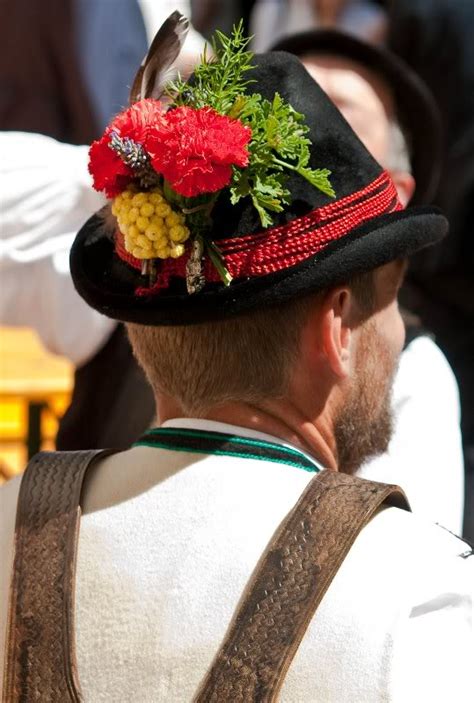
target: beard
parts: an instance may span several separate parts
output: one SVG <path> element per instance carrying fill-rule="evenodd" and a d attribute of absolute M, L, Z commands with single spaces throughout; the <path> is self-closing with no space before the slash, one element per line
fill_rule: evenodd
<path fill-rule="evenodd" d="M 355 363 L 356 369 L 355 379 L 348 393 L 347 399 L 336 417 L 334 428 L 339 470 L 344 473 L 353 474 L 368 458 L 387 452 L 393 430 L 393 418 L 391 402 L 393 381 L 397 367 L 397 359 L 391 351 L 386 342 L 369 322 L 366 334 L 361 338 Z"/>

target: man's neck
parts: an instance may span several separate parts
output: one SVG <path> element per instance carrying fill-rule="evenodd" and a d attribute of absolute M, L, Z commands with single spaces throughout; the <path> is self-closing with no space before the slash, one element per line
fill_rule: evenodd
<path fill-rule="evenodd" d="M 231 403 L 217 407 L 208 412 L 200 418 L 248 428 L 280 438 L 310 454 L 322 465 L 333 470 L 337 470 L 335 447 L 330 424 L 325 417 L 321 416 L 312 421 L 302 415 L 294 405 L 289 402 L 278 400 L 255 406 L 244 403 Z M 157 404 L 160 423 L 178 417 L 190 417 L 177 405 L 168 399 L 159 398 Z"/>

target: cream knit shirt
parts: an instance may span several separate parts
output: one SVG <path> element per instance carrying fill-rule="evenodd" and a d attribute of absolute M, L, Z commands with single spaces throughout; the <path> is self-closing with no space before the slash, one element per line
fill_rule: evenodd
<path fill-rule="evenodd" d="M 254 459 L 183 452 L 141 446 L 104 460 L 88 482 L 79 542 L 76 605 L 76 635 L 79 678 L 86 703 L 121 702 L 190 701 L 214 655 L 253 568 L 281 519 L 293 506 L 313 474 L 288 465 Z M 469 552 L 467 545 L 442 529 L 394 507 L 380 511 L 359 536 L 323 600 L 292 663 L 282 690 L 282 702 L 359 703 L 394 701 L 401 703 L 474 701 L 472 666 L 474 659 L 473 621 L 474 557 L 459 556 Z M 3 566 L 0 582 L 0 656 L 2 660 L 18 480 L 0 489 L 0 558 Z M 268 439 L 275 443 L 281 440 L 231 426 L 194 420 L 168 422 L 165 426 L 182 425 Z"/>

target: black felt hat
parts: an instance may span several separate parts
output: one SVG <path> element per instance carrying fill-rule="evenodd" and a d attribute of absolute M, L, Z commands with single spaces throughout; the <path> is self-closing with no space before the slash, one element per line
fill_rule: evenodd
<path fill-rule="evenodd" d="M 301 57 L 307 54 L 327 54 L 349 59 L 369 69 L 385 81 L 393 95 L 396 114 L 407 140 L 416 188 L 410 204 L 415 205 L 429 204 L 432 200 L 439 182 L 442 156 L 441 120 L 437 106 L 427 86 L 405 62 L 389 51 L 365 42 L 355 37 L 336 30 L 311 30 L 282 38 L 274 45 L 273 50 L 283 50 Z"/>
<path fill-rule="evenodd" d="M 443 215 L 433 208 L 401 209 L 394 186 L 389 177 L 367 151 L 340 113 L 294 55 L 283 52 L 272 52 L 255 56 L 250 92 L 258 92 L 270 100 L 277 92 L 305 117 L 311 143 L 311 168 L 329 168 L 336 198 L 330 198 L 296 173 L 289 178 L 290 201 L 283 212 L 275 215 L 275 225 L 264 230 L 249 197 L 233 206 L 228 191 L 221 192 L 212 213 L 213 227 L 208 234 L 219 248 L 234 281 L 227 287 L 213 276 L 207 261 L 207 283 L 199 293 L 188 294 L 182 272 L 187 253 L 178 259 L 162 261 L 157 273 L 163 284 L 147 290 L 147 280 L 137 268 L 119 256 L 116 243 L 105 231 L 99 215 L 91 217 L 78 234 L 71 251 L 71 272 L 78 292 L 93 308 L 114 319 L 150 325 L 172 325 L 191 324 L 239 315 L 254 308 L 270 306 L 347 281 L 356 274 L 373 269 L 400 257 L 405 257 L 441 239 L 447 233 L 447 222 Z"/>

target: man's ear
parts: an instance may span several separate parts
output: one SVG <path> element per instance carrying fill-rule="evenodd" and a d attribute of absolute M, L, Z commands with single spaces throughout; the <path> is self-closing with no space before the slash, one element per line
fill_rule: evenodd
<path fill-rule="evenodd" d="M 345 378 L 350 374 L 351 366 L 351 348 L 353 340 L 352 327 L 354 316 L 354 301 L 352 293 L 348 287 L 339 287 L 329 292 L 322 305 L 321 311 L 322 315 L 321 334 L 322 348 L 328 364 L 335 375 L 341 378 Z"/>
<path fill-rule="evenodd" d="M 407 206 L 414 192 L 416 184 L 413 176 L 409 173 L 405 171 L 401 171 L 393 170 L 390 174 L 396 188 L 400 201 L 405 208 Z"/>

